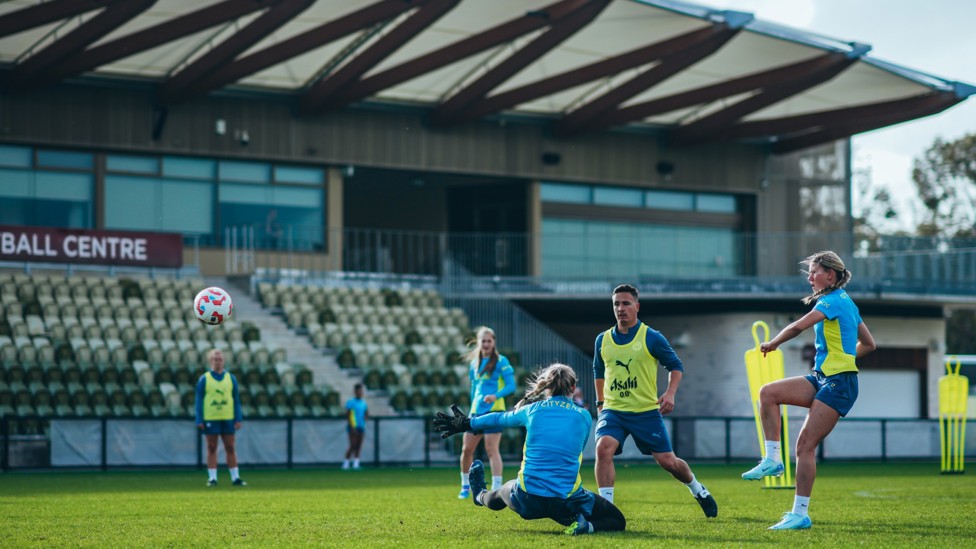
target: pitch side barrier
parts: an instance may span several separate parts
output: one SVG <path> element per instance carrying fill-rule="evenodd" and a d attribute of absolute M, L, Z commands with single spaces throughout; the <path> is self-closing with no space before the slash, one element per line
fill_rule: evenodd
<path fill-rule="evenodd" d="M 191 418 L 7 417 L 0 418 L 0 468 L 4 471 L 30 469 L 203 468 L 206 461 L 203 439 Z M 341 465 L 347 442 L 345 418 L 296 418 L 248 419 L 237 435 L 238 458 L 243 466 L 306 467 Z M 820 461 L 867 461 L 930 460 L 937 472 L 940 458 L 939 419 L 871 418 L 851 418 L 842 420 L 818 451 Z M 456 465 L 461 446 L 457 436 L 444 442 L 431 428 L 429 416 L 370 417 L 362 450 L 362 463 L 367 466 L 435 466 Z M 700 462 L 749 462 L 759 457 L 753 417 L 686 417 L 666 419 L 676 452 L 684 458 Z M 518 462 L 522 448 L 519 428 L 504 433 L 502 449 L 507 461 Z M 976 422 L 968 423 L 965 454 L 971 456 L 976 452 Z M 619 460 L 647 461 L 629 439 Z M 586 461 L 594 460 L 594 442 L 591 435 L 583 454 Z M 22 434 L 25 424 L 37 429 L 37 434 Z M 795 447 L 795 433 L 791 433 L 790 450 Z M 794 417 L 795 424 L 801 424 L 802 417 Z"/>

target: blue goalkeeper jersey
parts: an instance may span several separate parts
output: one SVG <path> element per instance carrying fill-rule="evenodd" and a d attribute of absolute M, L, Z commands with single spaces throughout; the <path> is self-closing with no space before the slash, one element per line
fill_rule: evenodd
<path fill-rule="evenodd" d="M 525 426 L 527 431 L 523 459 L 518 476 L 519 488 L 530 494 L 546 497 L 568 498 L 583 486 L 579 473 L 584 447 L 591 432 L 592 419 L 588 411 L 575 405 L 570 398 L 558 396 L 528 404 L 517 410 L 501 413 L 492 413 L 471 419 L 472 429 L 476 431 L 486 428 Z"/>

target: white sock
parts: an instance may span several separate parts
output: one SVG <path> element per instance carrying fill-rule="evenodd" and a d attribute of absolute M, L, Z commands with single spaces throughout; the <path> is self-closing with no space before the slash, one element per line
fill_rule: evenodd
<path fill-rule="evenodd" d="M 238 467 L 234 467 L 229 469 L 231 478 L 233 482 L 233 480 L 237 480 L 239 477 L 239 469 Z"/>
<path fill-rule="evenodd" d="M 598 490 L 599 494 L 606 499 L 611 503 L 613 503 L 614 497 L 614 487 L 599 487 Z"/>
<path fill-rule="evenodd" d="M 470 486 L 469 475 L 467 472 L 462 472 L 461 475 L 461 483 L 462 487 L 468 487 Z"/>
<path fill-rule="evenodd" d="M 342 467 L 344 468 L 348 468 L 350 465 L 350 461 L 349 459 L 345 459 L 343 462 Z"/>
<path fill-rule="evenodd" d="M 691 481 L 685 484 L 688 488 L 693 496 L 696 496 L 704 490 L 703 485 L 698 481 L 694 475 Z"/>
<path fill-rule="evenodd" d="M 217 469 L 215 468 L 208 468 L 208 472 L 209 480 L 217 480 Z"/>
<path fill-rule="evenodd" d="M 808 516 L 808 510 L 810 498 L 809 496 L 805 497 L 796 495 L 795 498 L 792 513 L 804 516 Z"/>
<path fill-rule="evenodd" d="M 492 485 L 491 490 L 495 490 L 501 487 L 502 485 L 502 476 L 492 476 Z"/>
<path fill-rule="evenodd" d="M 353 461 L 353 468 L 359 468 L 360 466 L 360 462 L 359 458 L 354 458 Z"/>
<path fill-rule="evenodd" d="M 782 462 L 781 444 L 780 441 L 774 441 L 767 440 L 765 443 L 765 457 L 772 460 L 776 462 Z"/>

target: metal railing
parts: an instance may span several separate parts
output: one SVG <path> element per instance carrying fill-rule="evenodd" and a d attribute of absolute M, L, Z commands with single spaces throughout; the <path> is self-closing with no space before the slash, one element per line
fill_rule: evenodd
<path fill-rule="evenodd" d="M 606 287 L 611 281 L 631 280 L 677 292 L 715 293 L 794 292 L 807 288 L 798 264 L 807 254 L 830 248 L 841 254 L 855 275 L 852 288 L 863 292 L 969 296 L 976 294 L 976 239 L 951 239 L 908 237 L 858 237 L 851 234 L 735 233 L 715 256 L 701 251 L 715 249 L 712 237 L 684 232 L 652 238 L 610 234 L 598 238 L 589 234 L 586 247 L 578 236 L 519 233 L 455 233 L 348 228 L 328 231 L 320 227 L 286 226 L 281 239 L 261 239 L 255 226 L 228 228 L 225 237 L 228 273 L 259 273 L 260 278 L 270 280 L 291 276 L 321 278 L 337 272 L 379 276 L 443 278 L 449 265 L 458 265 L 471 275 L 466 281 L 469 291 L 488 293 L 510 292 L 559 294 L 566 293 L 606 293 Z M 586 265 L 607 265 L 601 271 Z M 564 250 L 556 255 L 546 250 Z"/>

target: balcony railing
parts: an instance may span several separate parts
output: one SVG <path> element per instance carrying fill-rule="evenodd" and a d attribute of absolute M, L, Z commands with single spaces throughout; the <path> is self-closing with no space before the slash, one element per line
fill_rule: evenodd
<path fill-rule="evenodd" d="M 356 274 L 366 277 L 419 278 L 438 283 L 448 275 L 449 265 L 458 265 L 472 275 L 464 280 L 465 286 L 446 289 L 466 292 L 607 293 L 607 284 L 625 280 L 671 292 L 708 293 L 796 293 L 808 289 L 798 262 L 811 253 L 827 248 L 839 252 L 855 276 L 851 286 L 859 292 L 965 296 L 976 295 L 976 239 L 951 239 L 900 237 L 861 238 L 847 233 L 821 234 L 775 233 L 731 233 L 719 239 L 682 232 L 654 236 L 626 234 L 557 235 L 522 233 L 450 233 L 346 228 L 329 232 L 317 227 L 288 227 L 280 240 L 271 242 L 255 237 L 257 227 L 240 227 L 227 230 L 228 272 L 245 273 L 259 272 L 271 279 L 292 276 L 319 278 L 335 273 Z"/>

